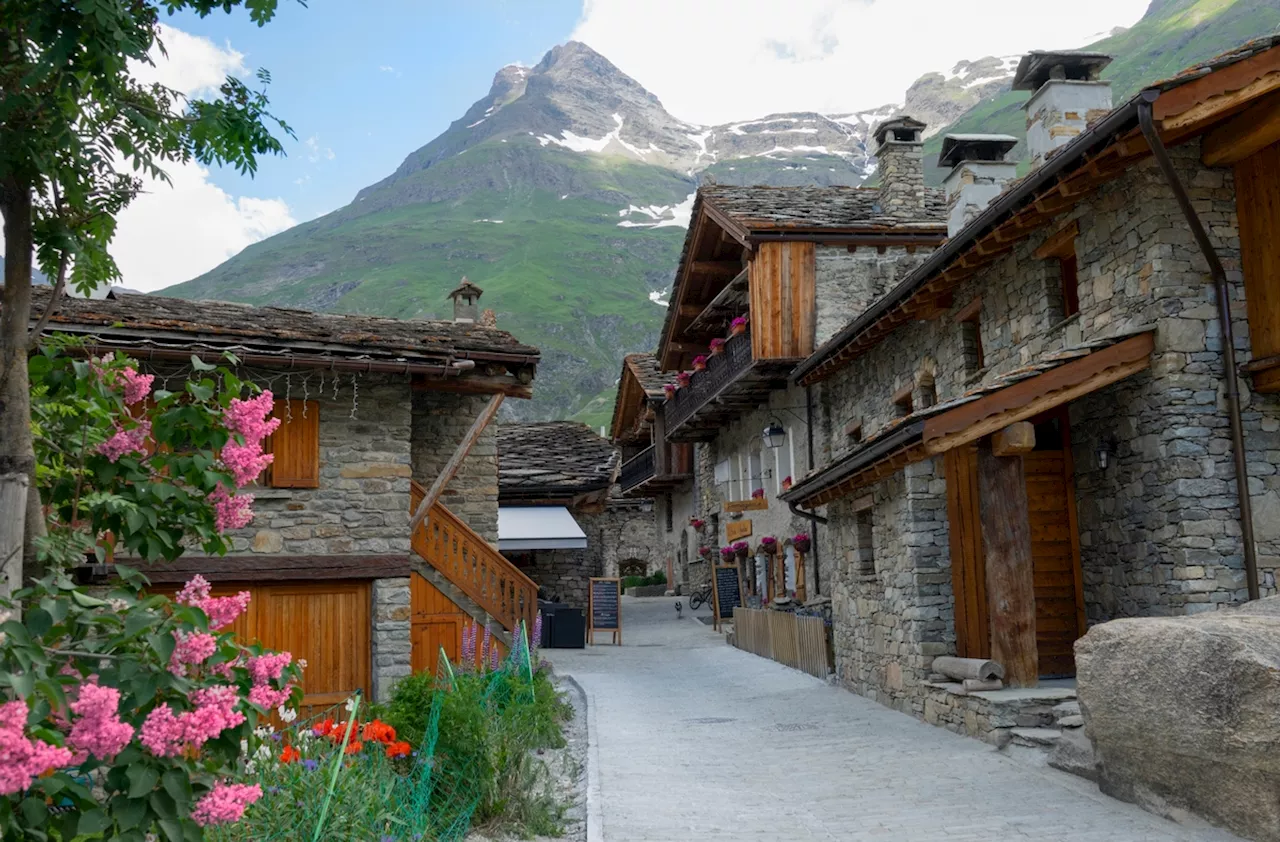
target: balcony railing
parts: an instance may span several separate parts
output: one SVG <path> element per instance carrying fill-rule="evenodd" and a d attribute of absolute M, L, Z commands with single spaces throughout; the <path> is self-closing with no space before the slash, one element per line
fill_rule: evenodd
<path fill-rule="evenodd" d="M 710 356 L 705 370 L 693 374 L 690 384 L 678 390 L 672 399 L 668 400 L 664 407 L 666 429 L 669 436 L 679 430 L 695 413 L 751 369 L 753 361 L 750 331 L 728 338 L 721 354 Z"/>
<path fill-rule="evenodd" d="M 621 490 L 625 493 L 648 480 L 653 478 L 655 474 L 655 446 L 652 445 L 623 464 L 620 479 Z"/>

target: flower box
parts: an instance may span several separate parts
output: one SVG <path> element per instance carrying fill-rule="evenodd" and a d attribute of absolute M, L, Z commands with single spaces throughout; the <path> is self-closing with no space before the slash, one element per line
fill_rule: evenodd
<path fill-rule="evenodd" d="M 694 358 L 692 362 L 693 371 L 697 372 L 705 370 L 707 366 L 708 358 L 704 355 L 699 355 Z"/>
<path fill-rule="evenodd" d="M 711 340 L 709 350 L 711 355 L 718 355 L 723 353 L 725 348 L 726 340 L 722 338 L 715 338 Z"/>
<path fill-rule="evenodd" d="M 798 534 L 792 538 L 792 545 L 797 552 L 806 553 L 811 549 L 811 536 L 804 534 Z"/>

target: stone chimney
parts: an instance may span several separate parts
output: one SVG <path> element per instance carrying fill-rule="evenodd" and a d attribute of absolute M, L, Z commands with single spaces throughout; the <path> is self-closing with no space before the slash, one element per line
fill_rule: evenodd
<path fill-rule="evenodd" d="M 1027 118 L 1027 143 L 1033 169 L 1042 165 L 1055 150 L 1063 146 L 1085 130 L 1087 126 L 1112 110 L 1111 84 L 1100 79 L 1101 71 L 1112 61 L 1111 57 L 1101 53 L 1081 52 L 1046 52 L 1036 51 L 1023 56 L 1014 78 L 1012 89 L 1033 92 L 1025 107 Z"/>
<path fill-rule="evenodd" d="M 927 125 L 907 116 L 901 116 L 880 124 L 874 131 L 877 148 L 878 169 L 880 178 L 879 205 L 884 215 L 910 219 L 923 217 L 926 196 L 923 163 L 923 131 Z"/>
<path fill-rule="evenodd" d="M 1017 138 L 1006 135 L 964 134 L 949 134 L 944 137 L 938 166 L 952 168 L 943 182 L 948 205 L 948 236 L 952 237 L 979 214 L 1004 190 L 1005 186 L 1016 178 L 1018 164 L 1006 160 L 1006 156 L 1018 143 Z"/>
<path fill-rule="evenodd" d="M 449 293 L 448 297 L 453 300 L 454 314 L 453 321 L 459 323 L 475 323 L 479 317 L 478 302 L 483 290 L 472 283 L 464 276 L 458 287 Z"/>

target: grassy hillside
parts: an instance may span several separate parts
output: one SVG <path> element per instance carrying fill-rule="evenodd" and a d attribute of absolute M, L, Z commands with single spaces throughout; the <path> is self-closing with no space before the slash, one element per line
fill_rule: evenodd
<path fill-rule="evenodd" d="M 485 290 L 481 305 L 495 310 L 499 326 L 540 347 L 544 356 L 534 405 L 516 408 L 541 417 L 563 417 L 612 385 L 622 354 L 654 345 L 664 311 L 648 295 L 668 285 L 685 230 L 677 226 L 653 229 L 618 227 L 619 211 L 632 203 L 677 205 L 693 190 L 691 181 L 661 168 L 522 144 L 489 142 L 422 172 L 419 184 L 399 183 L 398 190 L 453 186 L 478 179 L 497 180 L 501 185 L 468 184 L 457 199 L 397 204 L 369 197 L 385 207 L 366 213 L 360 202 L 258 243 L 210 273 L 165 291 L 185 298 L 218 297 L 248 302 L 403 317 L 449 317 L 447 293 L 465 274 Z"/>
<path fill-rule="evenodd" d="M 1189 66 L 1212 57 L 1244 42 L 1280 30 L 1280 4 L 1275 0 L 1154 0 L 1145 17 L 1132 28 L 1083 48 L 1112 55 L 1115 59 L 1102 75 L 1113 83 L 1113 103 L 1119 105 L 1148 84 L 1174 75 Z M 935 167 L 944 133 L 1001 133 L 1025 138 L 1025 114 L 1022 107 L 1030 96 L 1025 92 L 1006 92 L 972 108 L 944 132 L 933 137 L 926 145 L 927 177 L 932 184 L 940 184 L 945 172 Z M 1026 156 L 1024 148 L 1020 146 L 1013 154 Z"/>

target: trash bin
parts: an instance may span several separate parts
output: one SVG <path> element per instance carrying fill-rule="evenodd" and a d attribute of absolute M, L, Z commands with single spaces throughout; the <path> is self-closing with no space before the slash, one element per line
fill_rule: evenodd
<path fill-rule="evenodd" d="M 569 607 L 561 605 L 555 611 L 550 642 L 550 648 L 585 648 L 585 616 L 582 609 Z"/>
<path fill-rule="evenodd" d="M 539 599 L 538 604 L 538 609 L 542 616 L 542 622 L 541 635 L 537 645 L 543 648 L 551 648 L 555 617 L 558 610 L 564 607 L 563 604 Z"/>

